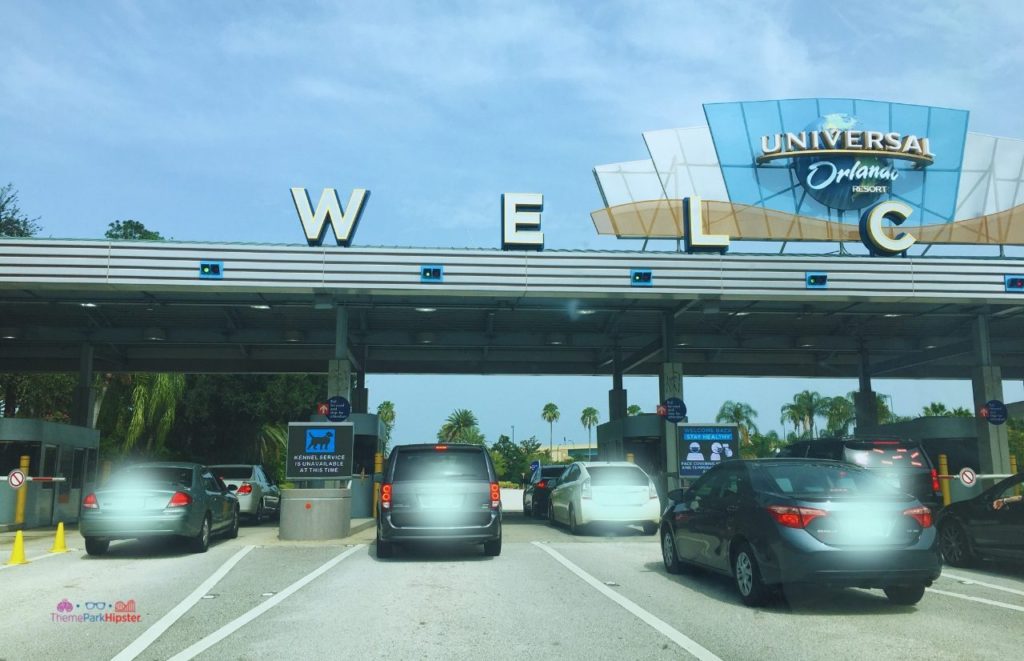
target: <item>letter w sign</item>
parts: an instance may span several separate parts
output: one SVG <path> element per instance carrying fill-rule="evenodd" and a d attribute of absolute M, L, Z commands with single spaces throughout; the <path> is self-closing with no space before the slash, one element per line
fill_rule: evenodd
<path fill-rule="evenodd" d="M 336 190 L 332 188 L 324 188 L 314 214 L 309 196 L 305 188 L 291 188 L 291 194 L 309 246 L 321 246 L 329 224 L 332 228 L 337 244 L 341 246 L 349 246 L 370 191 L 363 189 L 353 189 L 345 209 L 342 209 Z"/>

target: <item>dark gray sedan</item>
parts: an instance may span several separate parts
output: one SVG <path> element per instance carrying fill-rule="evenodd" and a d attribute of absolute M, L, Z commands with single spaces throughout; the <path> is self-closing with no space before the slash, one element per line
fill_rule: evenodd
<path fill-rule="evenodd" d="M 107 551 L 111 540 L 150 537 L 179 537 L 188 539 L 192 552 L 206 552 L 211 534 L 221 532 L 231 538 L 238 537 L 239 511 L 238 500 L 208 468 L 196 463 L 182 462 L 151 462 L 128 466 L 115 473 L 103 487 L 85 496 L 83 500 L 79 529 L 90 555 L 102 555 Z"/>

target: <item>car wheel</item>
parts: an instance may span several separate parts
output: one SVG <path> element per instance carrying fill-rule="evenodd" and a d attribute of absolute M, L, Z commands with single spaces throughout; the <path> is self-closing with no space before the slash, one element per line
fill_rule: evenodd
<path fill-rule="evenodd" d="M 925 585 L 904 585 L 900 586 L 893 586 L 883 589 L 890 602 L 899 605 L 913 605 L 919 602 L 923 597 L 925 590 Z"/>
<path fill-rule="evenodd" d="M 230 539 L 234 539 L 238 537 L 240 524 L 240 513 L 238 508 L 236 507 L 233 512 L 233 519 L 232 524 L 227 536 Z"/>
<path fill-rule="evenodd" d="M 264 521 L 265 517 L 265 513 L 263 499 L 260 499 L 257 506 L 257 509 L 254 516 L 254 524 L 258 526 Z"/>
<path fill-rule="evenodd" d="M 205 514 L 201 527 L 197 535 L 190 540 L 190 547 L 193 552 L 198 553 L 203 553 L 207 551 L 209 547 L 210 535 L 210 514 Z"/>
<path fill-rule="evenodd" d="M 547 510 L 547 519 L 550 525 L 554 526 L 558 525 L 554 513 L 553 504 L 549 503 Z"/>
<path fill-rule="evenodd" d="M 484 554 L 487 556 L 499 556 L 501 552 L 502 541 L 502 537 L 499 535 L 498 539 L 486 541 L 484 544 Z"/>
<path fill-rule="evenodd" d="M 392 542 L 383 541 L 380 536 L 380 531 L 378 527 L 376 541 L 376 554 L 379 559 L 384 559 L 393 557 L 394 553 L 394 546 Z"/>
<path fill-rule="evenodd" d="M 534 516 L 534 512 L 532 507 L 528 507 L 526 499 L 524 497 L 523 504 L 523 508 L 524 516 L 528 516 L 532 517 Z"/>
<path fill-rule="evenodd" d="M 643 533 L 646 535 L 654 535 L 658 530 L 658 524 L 650 522 L 646 522 L 642 524 Z"/>
<path fill-rule="evenodd" d="M 939 545 L 943 558 L 951 565 L 958 567 L 963 567 L 971 565 L 975 559 L 975 555 L 971 547 L 966 532 L 961 524 L 954 519 L 943 524 L 939 531 Z"/>
<path fill-rule="evenodd" d="M 95 556 L 104 555 L 109 549 L 110 540 L 106 538 L 92 537 L 85 537 L 85 545 L 87 554 Z"/>
<path fill-rule="evenodd" d="M 661 541 L 663 560 L 666 570 L 671 574 L 676 574 L 681 573 L 681 564 L 676 553 L 673 536 L 670 529 L 666 527 L 661 534 Z"/>
<path fill-rule="evenodd" d="M 570 505 L 569 514 L 569 530 L 572 535 L 578 535 L 582 534 L 582 527 L 577 521 L 575 512 L 574 508 Z"/>
<path fill-rule="evenodd" d="M 732 571 L 736 584 L 737 589 L 744 604 L 748 606 L 759 606 L 766 602 L 770 594 L 770 590 L 765 586 L 755 557 L 752 550 L 748 544 L 743 543 L 737 549 L 733 556 L 732 565 Z"/>

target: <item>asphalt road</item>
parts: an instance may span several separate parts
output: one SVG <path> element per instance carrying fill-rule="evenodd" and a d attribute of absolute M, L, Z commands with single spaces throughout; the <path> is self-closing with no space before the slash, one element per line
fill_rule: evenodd
<path fill-rule="evenodd" d="M 506 513 L 502 556 L 487 559 L 478 547 L 402 548 L 392 560 L 375 558 L 372 529 L 339 543 L 279 542 L 274 525 L 243 527 L 237 540 L 217 540 L 206 554 L 191 554 L 182 546 L 132 541 L 114 543 L 107 557 L 87 557 L 78 534 L 69 534 L 70 554 L 46 555 L 53 538 L 34 538 L 26 545 L 31 564 L 0 568 L 0 659 L 252 659 L 256 658 L 453 659 L 831 659 L 1012 659 L 1024 648 L 1024 567 L 992 566 L 969 570 L 948 568 L 917 607 L 891 606 L 879 590 L 794 591 L 764 609 L 742 607 L 728 579 L 696 571 L 672 577 L 663 570 L 657 539 L 628 528 L 577 537 L 517 513 Z M 140 623 L 57 622 L 55 616 L 106 612 L 133 599 Z M 4 533 L 0 562 L 9 556 L 11 534 Z M 59 613 L 56 606 L 66 599 L 73 610 Z"/>

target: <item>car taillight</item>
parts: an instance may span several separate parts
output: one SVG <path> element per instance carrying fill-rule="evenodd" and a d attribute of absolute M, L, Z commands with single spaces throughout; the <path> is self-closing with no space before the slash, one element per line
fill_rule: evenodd
<path fill-rule="evenodd" d="M 190 505 L 192 502 L 192 497 L 188 494 L 178 490 L 171 498 L 167 506 L 168 507 L 182 507 Z"/>
<path fill-rule="evenodd" d="M 447 445 L 438 444 L 440 445 L 435 445 L 434 448 L 437 451 L 444 451 L 448 449 Z"/>
<path fill-rule="evenodd" d="M 588 499 L 592 498 L 592 493 L 591 482 L 590 478 L 585 479 L 581 486 L 581 498 L 585 498 Z"/>
<path fill-rule="evenodd" d="M 94 509 L 99 509 L 98 501 L 94 493 L 89 493 L 84 499 L 82 505 L 83 508 Z"/>
<path fill-rule="evenodd" d="M 827 516 L 827 512 L 819 509 L 790 506 L 773 505 L 766 508 L 769 513 L 776 522 L 784 526 L 797 529 L 803 529 L 815 518 Z"/>
<path fill-rule="evenodd" d="M 388 483 L 382 484 L 381 493 L 381 505 L 382 509 L 390 509 L 392 502 L 392 484 Z"/>
<path fill-rule="evenodd" d="M 937 470 L 933 468 L 931 471 L 931 477 L 932 491 L 938 494 L 941 490 L 941 488 L 938 476 Z"/>
<path fill-rule="evenodd" d="M 654 499 L 658 498 L 658 495 L 656 487 L 653 481 L 649 481 L 649 499 Z"/>
<path fill-rule="evenodd" d="M 547 483 L 545 480 L 541 480 L 536 484 L 536 488 L 542 489 L 546 488 Z"/>
<path fill-rule="evenodd" d="M 496 482 L 491 482 L 490 485 L 490 489 L 491 509 L 497 509 L 500 505 L 501 499 L 500 492 L 500 485 Z"/>
<path fill-rule="evenodd" d="M 252 485 L 246 482 L 242 482 L 244 483 L 238 488 L 236 493 L 239 495 L 246 495 L 252 493 Z"/>
<path fill-rule="evenodd" d="M 904 511 L 903 515 L 912 517 L 920 524 L 922 528 L 928 528 L 932 526 L 932 514 L 930 509 L 925 506 L 921 506 L 909 509 Z"/>

